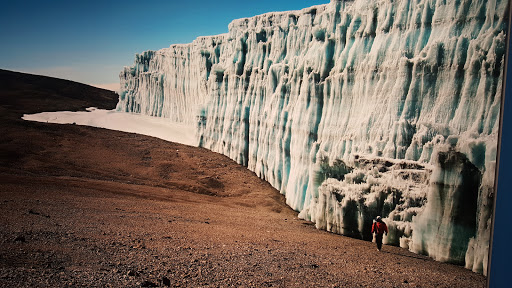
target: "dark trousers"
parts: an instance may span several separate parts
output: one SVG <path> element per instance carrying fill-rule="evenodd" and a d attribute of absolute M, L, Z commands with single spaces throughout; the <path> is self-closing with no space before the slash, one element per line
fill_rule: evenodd
<path fill-rule="evenodd" d="M 376 234 L 375 237 L 378 250 L 381 250 L 382 246 L 383 234 Z"/>

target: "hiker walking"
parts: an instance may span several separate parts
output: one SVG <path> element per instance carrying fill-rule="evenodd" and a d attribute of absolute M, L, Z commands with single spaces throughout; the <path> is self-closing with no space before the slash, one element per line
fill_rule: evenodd
<path fill-rule="evenodd" d="M 381 216 L 377 216 L 372 226 L 372 231 L 370 232 L 375 233 L 375 237 L 378 251 L 381 251 L 382 245 L 383 236 L 384 232 L 387 236 L 388 230 L 387 225 L 383 222 Z"/>

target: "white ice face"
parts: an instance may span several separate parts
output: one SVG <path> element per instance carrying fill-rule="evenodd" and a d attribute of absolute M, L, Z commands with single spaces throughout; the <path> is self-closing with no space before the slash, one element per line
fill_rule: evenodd
<path fill-rule="evenodd" d="M 486 273 L 494 175 L 505 49 L 505 14 L 507 1 L 357 1 L 352 2 L 336 1 L 298 11 L 271 13 L 233 21 L 227 34 L 199 38 L 187 45 L 175 45 L 155 52 L 149 51 L 136 56 L 135 64 L 121 72 L 121 93 L 117 110 L 170 118 L 174 121 L 195 125 L 198 145 L 226 155 L 247 167 L 285 194 L 288 204 L 320 228 L 369 240 L 368 224 L 375 215 L 383 215 L 391 230 L 384 242 L 429 255 L 438 260 L 465 264 L 467 268 Z"/>

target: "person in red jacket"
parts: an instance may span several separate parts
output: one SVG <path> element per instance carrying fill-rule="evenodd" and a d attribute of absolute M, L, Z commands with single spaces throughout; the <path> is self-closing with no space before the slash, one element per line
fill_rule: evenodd
<path fill-rule="evenodd" d="M 377 216 L 375 222 L 373 223 L 371 233 L 375 233 L 375 237 L 378 251 L 381 251 L 382 246 L 383 234 L 387 235 L 388 231 L 387 225 L 383 222 L 380 216 Z"/>

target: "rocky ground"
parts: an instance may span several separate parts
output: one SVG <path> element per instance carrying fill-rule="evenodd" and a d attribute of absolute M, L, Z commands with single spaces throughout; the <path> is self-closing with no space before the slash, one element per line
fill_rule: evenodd
<path fill-rule="evenodd" d="M 84 106 L 102 106 L 111 109 L 115 103 L 115 95 L 108 101 L 87 96 L 101 90 L 92 90 L 79 97 L 70 97 L 77 90 L 57 90 L 40 94 L 21 93 L 28 87 L 20 84 L 15 93 L 0 89 L 0 253 L 0 287 L 261 287 L 486 287 L 486 278 L 462 267 L 438 262 L 396 247 L 384 246 L 383 251 L 378 253 L 374 243 L 344 237 L 315 229 L 313 224 L 297 218 L 297 213 L 286 206 L 282 195 L 252 173 L 224 156 L 199 148 L 190 147 L 144 136 L 88 127 L 27 122 L 20 119 L 24 111 L 33 112 L 69 109 L 74 110 Z M 33 92 L 40 89 L 30 86 Z"/>

